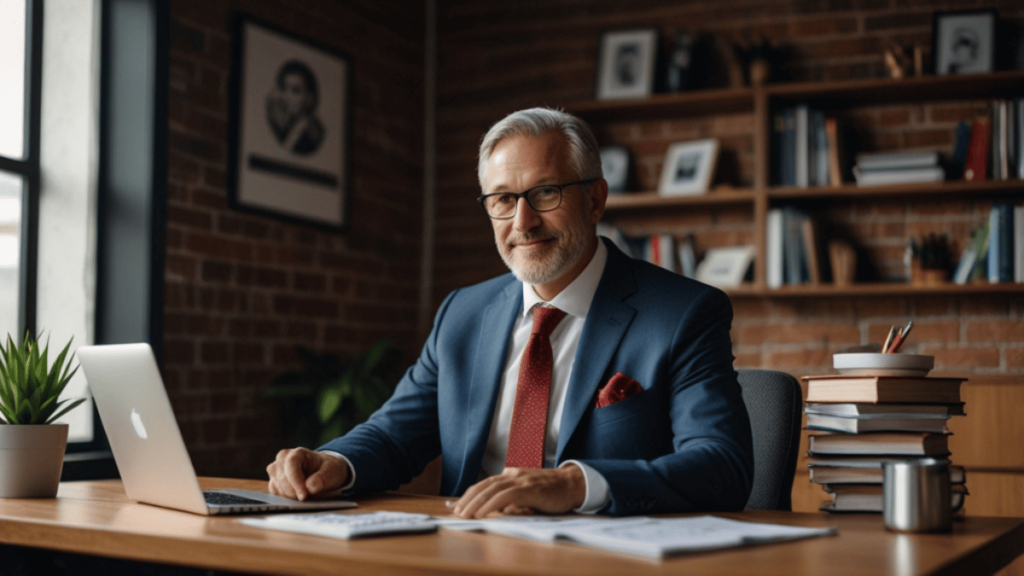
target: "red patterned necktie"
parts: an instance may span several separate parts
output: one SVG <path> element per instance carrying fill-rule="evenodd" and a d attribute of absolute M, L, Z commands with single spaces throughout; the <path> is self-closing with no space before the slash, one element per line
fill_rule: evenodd
<path fill-rule="evenodd" d="M 531 336 L 524 350 L 520 365 L 505 467 L 543 468 L 544 447 L 553 364 L 553 355 L 549 336 L 567 313 L 556 308 L 535 306 L 533 310 L 533 324 Z"/>

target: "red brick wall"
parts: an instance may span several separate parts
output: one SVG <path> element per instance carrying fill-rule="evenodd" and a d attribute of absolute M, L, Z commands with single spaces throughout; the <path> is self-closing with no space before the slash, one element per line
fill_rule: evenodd
<path fill-rule="evenodd" d="M 388 0 L 345 1 L 323 0 L 286 1 L 177 0 L 171 1 L 170 120 L 164 370 L 169 392 L 191 454 L 200 474 L 258 477 L 282 442 L 271 436 L 277 413 L 263 395 L 272 377 L 296 366 L 295 345 L 346 353 L 359 352 L 383 336 L 389 336 L 412 356 L 421 342 L 416 330 L 422 240 L 423 76 L 423 3 Z M 330 232 L 229 209 L 227 201 L 226 174 L 231 12 L 238 10 L 348 54 L 354 70 L 351 131 L 350 227 L 345 233 Z"/>
<path fill-rule="evenodd" d="M 886 75 L 881 51 L 891 42 L 922 45 L 929 61 L 933 12 L 995 7 L 1009 30 L 1024 30 L 1024 5 L 1017 1 L 865 0 L 832 1 L 720 0 L 713 2 L 618 2 L 590 0 L 497 3 L 473 0 L 439 2 L 438 189 L 437 259 L 433 295 L 438 302 L 449 290 L 505 271 L 495 251 L 488 221 L 471 199 L 479 193 L 474 172 L 476 145 L 490 124 L 511 111 L 535 105 L 566 106 L 592 98 L 599 36 L 603 30 L 656 26 L 668 38 L 680 27 L 736 42 L 765 36 L 789 55 L 774 77 L 793 81 L 838 80 Z M 906 350 L 936 355 L 939 368 L 947 372 L 1024 374 L 1024 295 L 816 298 L 733 298 L 736 314 L 733 333 L 738 366 L 773 367 L 799 375 L 830 369 L 832 353 L 852 345 L 881 342 L 890 325 L 913 319 L 916 326 Z M 966 197 L 940 200 L 848 202 L 825 210 L 826 218 L 844 223 L 860 241 L 882 279 L 905 275 L 902 260 L 907 239 L 931 232 L 948 233 L 961 248 L 969 231 L 986 217 L 990 203 Z M 720 164 L 716 185 L 749 186 L 753 180 L 753 116 L 741 114 L 707 118 L 603 124 L 596 129 L 602 142 L 629 145 L 637 172 L 634 189 L 655 189 L 665 149 L 670 142 L 714 135 L 722 142 L 724 164 Z M 972 118 L 977 102 L 850 109 L 843 120 L 864 132 L 864 149 L 933 148 L 949 155 L 957 121 Z M 693 231 L 705 246 L 752 242 L 751 211 L 725 209 L 659 217 L 646 222 L 647 230 L 683 234 Z"/>

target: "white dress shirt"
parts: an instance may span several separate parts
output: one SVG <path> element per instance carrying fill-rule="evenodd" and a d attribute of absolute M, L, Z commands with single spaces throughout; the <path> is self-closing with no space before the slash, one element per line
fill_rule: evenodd
<path fill-rule="evenodd" d="M 523 284 L 524 305 L 514 325 L 491 428 L 482 462 L 481 478 L 500 474 L 504 468 L 521 358 L 532 331 L 532 310 L 534 306 L 546 304 L 565 311 L 566 315 L 550 335 L 554 360 L 544 448 L 544 467 L 549 468 L 554 466 L 561 420 L 573 364 L 585 321 L 607 261 L 607 249 L 602 241 L 598 240 L 598 249 L 588 265 L 576 279 L 549 302 L 542 300 L 530 285 Z M 598 472 L 580 462 L 568 461 L 562 465 L 576 464 L 583 470 L 586 480 L 586 499 L 577 512 L 593 513 L 601 509 L 608 501 L 608 484 Z"/>
<path fill-rule="evenodd" d="M 597 251 L 584 271 L 568 286 L 549 302 L 542 300 L 530 285 L 523 283 L 524 305 L 514 325 L 491 428 L 482 461 L 480 479 L 501 474 L 504 468 L 521 358 L 532 331 L 532 308 L 539 304 L 546 304 L 565 311 L 566 315 L 550 336 L 554 362 L 552 377 L 544 451 L 544 467 L 553 467 L 557 448 L 560 425 L 572 368 L 585 320 L 607 261 L 607 247 L 598 239 Z M 600 473 L 581 462 L 570 460 L 561 465 L 578 465 L 584 474 L 586 487 L 585 503 L 574 511 L 582 513 L 596 513 L 607 504 L 609 497 L 609 485 Z M 323 452 L 340 457 L 348 464 L 351 475 L 341 492 L 350 488 L 355 484 L 356 471 L 351 462 L 342 455 L 332 451 Z"/>

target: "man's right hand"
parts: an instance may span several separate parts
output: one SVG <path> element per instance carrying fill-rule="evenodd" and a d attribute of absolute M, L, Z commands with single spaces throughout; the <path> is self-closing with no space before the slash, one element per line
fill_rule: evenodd
<path fill-rule="evenodd" d="M 338 457 L 309 450 L 304 448 L 283 449 L 278 453 L 274 462 L 267 466 L 270 493 L 302 501 L 308 498 L 336 496 L 349 479 L 348 467 L 344 460 Z"/>

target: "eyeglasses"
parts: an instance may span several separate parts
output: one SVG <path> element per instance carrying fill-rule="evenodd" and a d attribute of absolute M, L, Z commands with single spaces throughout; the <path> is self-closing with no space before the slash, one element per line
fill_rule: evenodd
<path fill-rule="evenodd" d="M 477 200 L 484 208 L 490 218 L 495 219 L 510 219 L 516 215 L 519 199 L 523 197 L 534 212 L 545 212 L 557 209 L 561 205 L 563 189 L 570 186 L 591 184 L 598 179 L 593 178 L 564 184 L 549 184 L 534 187 L 520 193 L 498 193 L 479 196 Z"/>

